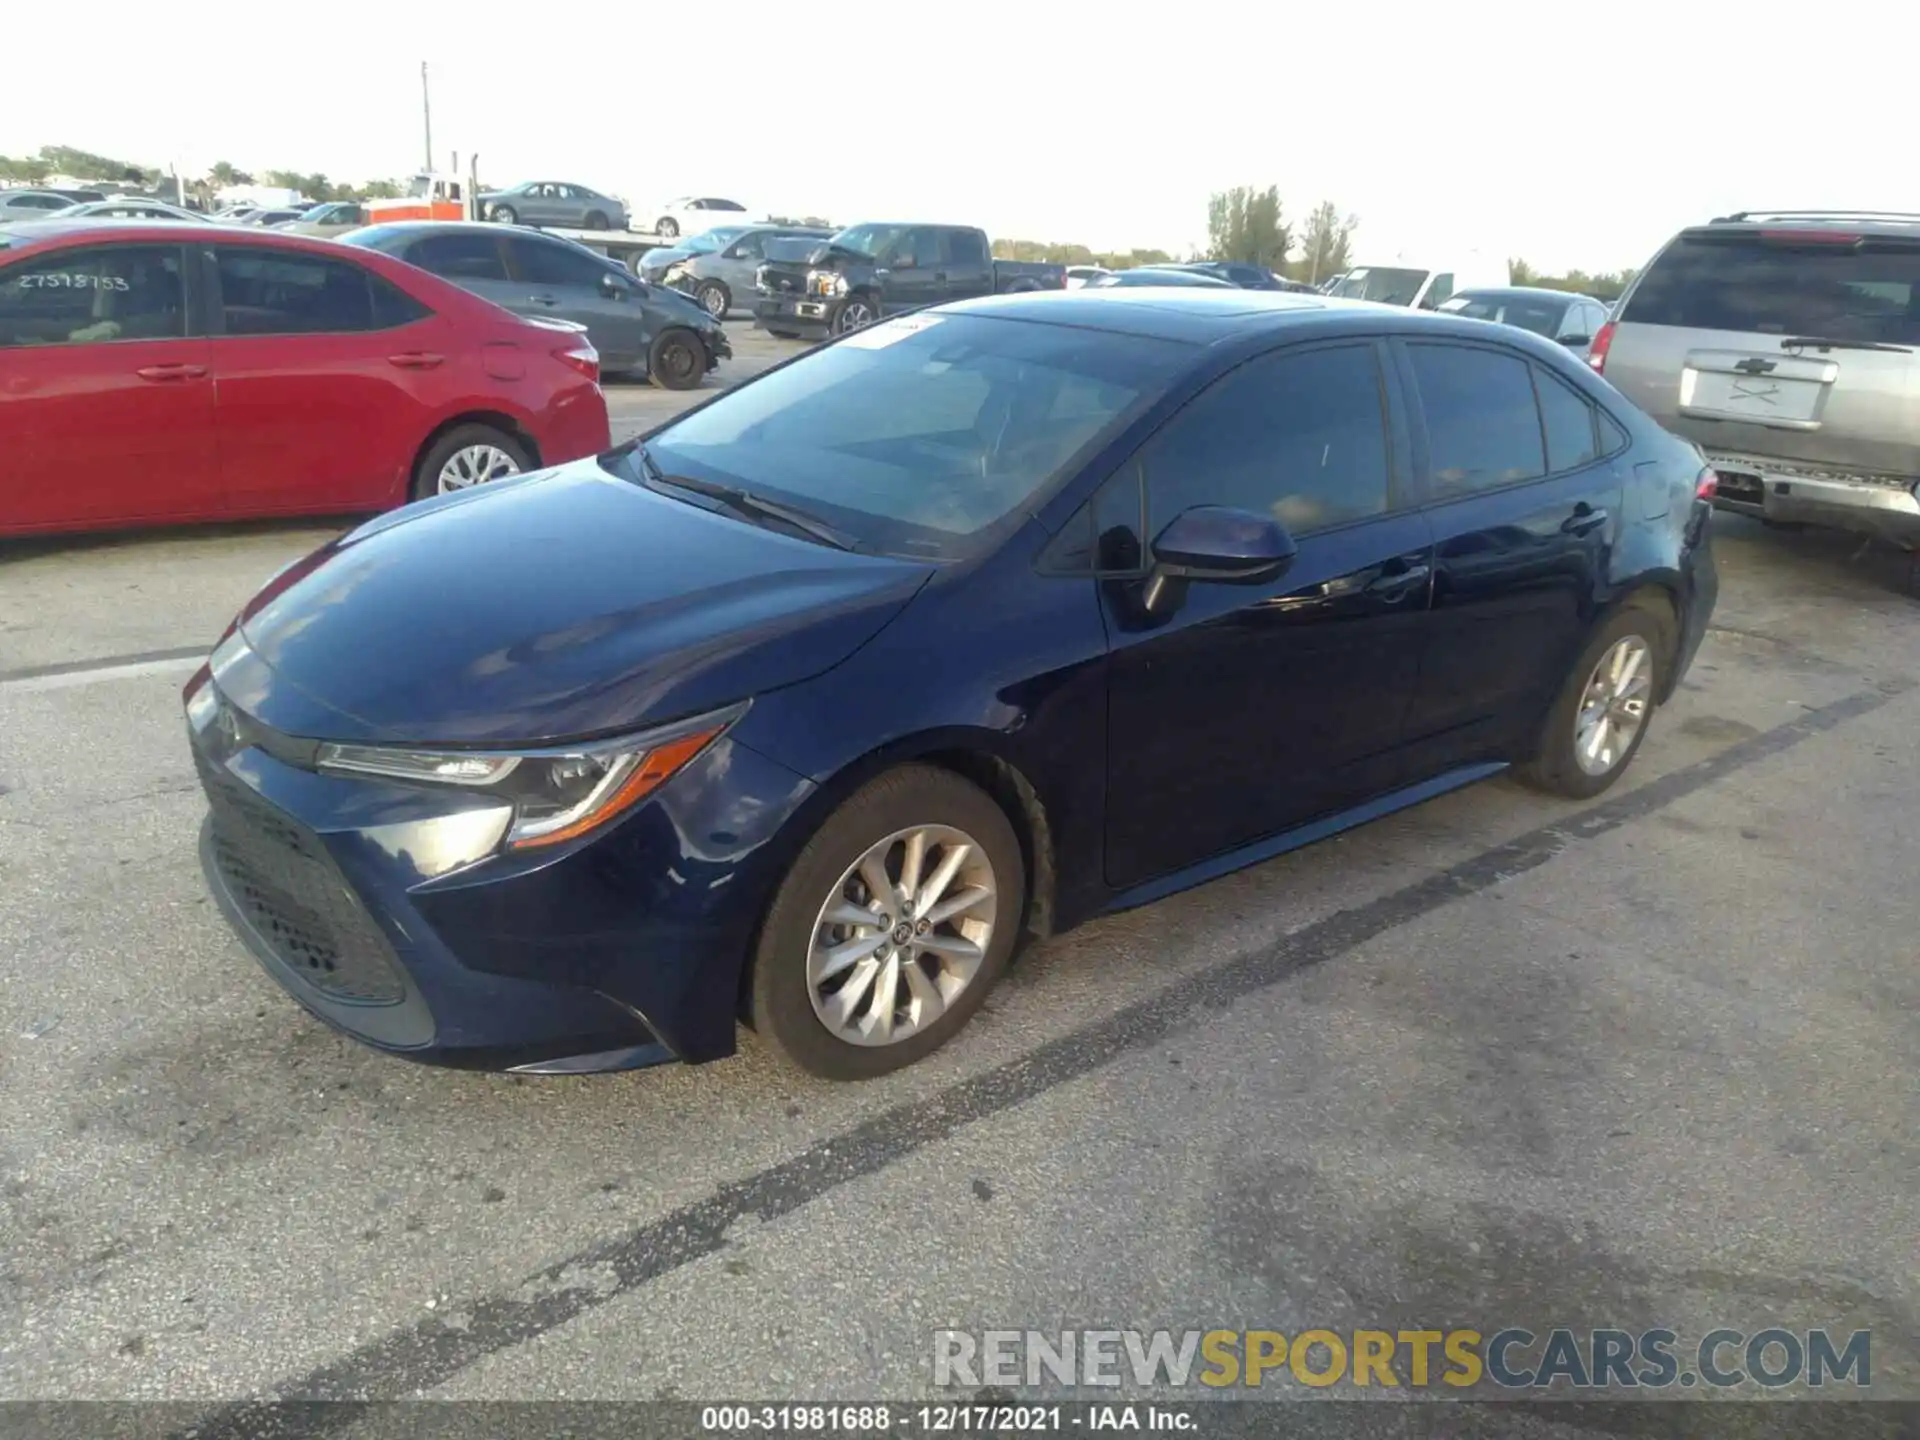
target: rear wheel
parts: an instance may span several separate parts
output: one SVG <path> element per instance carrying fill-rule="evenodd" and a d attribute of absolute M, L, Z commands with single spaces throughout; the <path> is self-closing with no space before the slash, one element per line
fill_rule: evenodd
<path fill-rule="evenodd" d="M 517 213 L 510 205 L 495 206 L 492 212 L 492 219 L 499 223 L 511 225 L 517 223 L 518 218 Z"/>
<path fill-rule="evenodd" d="M 609 228 L 609 223 L 606 215 L 598 211 L 589 213 L 585 218 L 585 228 L 592 231 L 602 231 Z"/>
<path fill-rule="evenodd" d="M 523 442 L 495 427 L 478 423 L 458 426 L 443 435 L 424 452 L 415 468 L 411 497 L 415 501 L 455 492 L 521 473 L 530 467 L 531 459 Z"/>
<path fill-rule="evenodd" d="M 1625 606 L 1594 632 L 1549 712 L 1533 758 L 1516 770 L 1519 778 L 1533 787 L 1574 799 L 1592 798 L 1610 787 L 1626 769 L 1644 738 L 1672 646 L 1670 613 L 1652 604 L 1636 602 Z"/>
<path fill-rule="evenodd" d="M 689 390 L 697 387 L 705 375 L 707 357 L 704 345 L 694 333 L 681 327 L 664 331 L 655 338 L 649 350 L 649 371 L 655 383 L 672 390 Z"/>
<path fill-rule="evenodd" d="M 732 299 L 727 286 L 720 281 L 709 280 L 701 282 L 696 291 L 696 299 L 714 319 L 724 320 L 731 309 Z"/>
<path fill-rule="evenodd" d="M 828 1079 L 872 1078 L 912 1064 L 941 1046 L 969 1021 L 1008 964 L 1023 914 L 1025 864 L 1014 830 L 997 804 L 976 786 L 943 769 L 911 764 L 881 776 L 852 795 L 825 823 L 797 857 L 768 912 L 753 962 L 754 1027 L 796 1065 Z"/>
<path fill-rule="evenodd" d="M 672 239 L 677 238 L 680 233 L 678 223 L 669 217 L 662 217 L 655 223 L 655 234 L 663 238 Z"/>

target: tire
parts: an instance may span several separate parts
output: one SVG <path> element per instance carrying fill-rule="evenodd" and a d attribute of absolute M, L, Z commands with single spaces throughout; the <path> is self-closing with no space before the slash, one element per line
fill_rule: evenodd
<path fill-rule="evenodd" d="M 856 294 L 843 301 L 835 311 L 831 326 L 832 334 L 836 336 L 848 334 L 860 329 L 866 328 L 877 321 L 879 316 L 877 307 L 871 299 L 864 295 Z"/>
<path fill-rule="evenodd" d="M 674 327 L 662 332 L 652 341 L 648 356 L 648 371 L 655 384 L 670 390 L 683 391 L 697 388 L 705 376 L 708 358 L 704 344 L 694 332 L 681 327 Z"/>
<path fill-rule="evenodd" d="M 724 321 L 732 306 L 732 299 L 729 289 L 723 282 L 709 280 L 700 282 L 694 296 L 713 318 Z"/>
<path fill-rule="evenodd" d="M 517 438 L 493 426 L 477 423 L 457 426 L 443 435 L 424 451 L 415 467 L 409 497 L 416 501 L 455 492 L 468 486 L 524 472 L 532 466 L 533 459 L 524 443 Z M 466 452 L 481 452 L 487 450 L 498 452 L 494 472 L 459 484 L 444 483 L 443 476 L 450 480 L 449 471 L 459 469 L 453 463 Z M 468 458 L 466 469 L 475 470 L 483 457 L 477 453 Z"/>
<path fill-rule="evenodd" d="M 939 1048 L 967 1023 L 1006 969 L 1024 918 L 1025 858 L 1006 814 L 983 791 L 951 772 L 915 763 L 887 772 L 855 792 L 823 824 L 794 861 L 765 918 L 752 964 L 752 1024 L 789 1062 L 833 1081 L 872 1078 L 909 1066 Z M 872 901 L 859 873 L 864 858 L 881 849 L 887 879 L 897 886 L 907 863 L 909 836 L 922 834 L 922 891 L 945 868 L 941 861 L 968 840 L 964 860 L 942 893 L 948 902 L 984 888 L 987 897 L 928 928 L 899 907 L 898 890 L 884 903 L 903 918 L 902 929 L 890 935 L 878 911 L 872 929 L 825 920 L 829 904 L 860 914 Z M 848 989 L 858 991 L 837 1031 L 824 1016 Z M 929 935 L 945 943 L 937 951 L 907 937 L 907 955 L 898 954 L 896 936 Z M 893 1001 L 884 1026 L 875 1002 L 890 983 Z M 837 962 L 841 968 L 816 976 L 820 966 Z M 888 954 L 860 953 L 868 942 Z M 886 1027 L 897 1026 L 890 1041 L 879 1038 Z"/>
<path fill-rule="evenodd" d="M 609 223 L 606 215 L 598 211 L 594 211 L 587 214 L 585 218 L 585 228 L 590 231 L 603 231 L 609 228 Z"/>
<path fill-rule="evenodd" d="M 676 239 L 680 232 L 677 222 L 669 217 L 662 217 L 655 223 L 655 234 L 661 238 Z"/>
<path fill-rule="evenodd" d="M 518 219 L 517 212 L 509 205 L 494 206 L 491 218 L 498 223 L 509 225 L 516 224 Z"/>
<path fill-rule="evenodd" d="M 1533 788 L 1571 799 L 1589 799 L 1607 790 L 1629 766 L 1646 734 L 1674 649 L 1672 612 L 1651 602 L 1631 601 L 1594 631 L 1550 709 L 1530 759 L 1515 769 L 1517 777 Z M 1596 711 L 1610 678 L 1628 674 L 1627 690 Z M 1599 733 L 1604 747 L 1594 756 L 1581 742 L 1595 735 L 1592 725 L 1604 723 L 1611 728 Z M 1622 745 L 1619 738 L 1635 707 L 1638 713 L 1631 734 Z"/>

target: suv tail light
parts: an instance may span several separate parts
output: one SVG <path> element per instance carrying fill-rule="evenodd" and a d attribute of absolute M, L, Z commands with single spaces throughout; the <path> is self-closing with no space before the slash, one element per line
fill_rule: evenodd
<path fill-rule="evenodd" d="M 598 383 L 600 379 L 600 358 L 596 348 L 583 338 L 555 351 L 555 357 L 591 381 Z"/>
<path fill-rule="evenodd" d="M 1711 502 L 1717 494 L 1719 476 L 1712 467 L 1703 467 L 1697 478 L 1695 497 L 1698 501 Z"/>
<path fill-rule="evenodd" d="M 1596 373 L 1603 374 L 1611 344 L 1616 328 L 1616 323 L 1612 318 L 1605 322 L 1594 336 L 1589 347 L 1588 362 Z"/>

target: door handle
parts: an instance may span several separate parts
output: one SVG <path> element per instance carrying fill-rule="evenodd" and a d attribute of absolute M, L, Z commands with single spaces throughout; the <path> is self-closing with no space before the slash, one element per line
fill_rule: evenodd
<path fill-rule="evenodd" d="M 1606 509 L 1593 506 L 1583 500 L 1577 504 L 1572 513 L 1560 526 L 1562 532 L 1571 535 L 1586 535 L 1605 525 L 1609 517 Z"/>
<path fill-rule="evenodd" d="M 161 383 L 203 378 L 207 373 L 207 368 L 201 365 L 180 363 L 176 364 L 161 364 L 139 368 L 135 373 L 140 378 L 150 382 Z"/>
<path fill-rule="evenodd" d="M 1390 602 L 1396 602 L 1426 583 L 1431 573 L 1430 566 L 1423 562 L 1380 575 L 1367 585 L 1366 590 L 1377 598 Z"/>
<path fill-rule="evenodd" d="M 398 368 L 409 369 L 432 369 L 444 363 L 444 355 L 427 352 L 405 352 L 388 356 L 388 363 Z"/>

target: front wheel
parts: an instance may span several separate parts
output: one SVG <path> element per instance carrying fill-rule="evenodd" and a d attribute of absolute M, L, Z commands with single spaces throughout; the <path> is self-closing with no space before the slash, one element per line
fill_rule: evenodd
<path fill-rule="evenodd" d="M 950 771 L 910 764 L 871 780 L 830 816 L 796 859 L 768 912 L 754 959 L 752 1009 L 754 1027 L 791 1061 L 816 1075 L 837 1080 L 872 1078 L 909 1065 L 940 1047 L 969 1021 L 1009 962 L 1024 912 L 1025 866 L 1019 843 L 1004 811 L 984 792 Z"/>
<path fill-rule="evenodd" d="M 1519 779 L 1535 788 L 1576 800 L 1594 797 L 1609 788 L 1626 769 L 1644 738 L 1668 656 L 1672 653 L 1670 617 L 1654 605 L 1635 603 L 1623 608 L 1597 630 L 1583 651 L 1550 710 L 1533 758 L 1516 769 Z"/>
<path fill-rule="evenodd" d="M 663 217 L 656 221 L 655 230 L 656 235 L 668 239 L 676 239 L 680 233 L 678 223 L 669 217 Z"/>
<path fill-rule="evenodd" d="M 835 335 L 844 335 L 871 325 L 878 317 L 877 306 L 865 296 L 855 295 L 842 302 L 833 319 L 832 330 Z"/>
<path fill-rule="evenodd" d="M 501 205 L 494 208 L 492 212 L 492 218 L 495 222 L 508 225 L 517 224 L 518 214 L 511 206 Z"/>
<path fill-rule="evenodd" d="M 667 389 L 682 391 L 697 388 L 704 376 L 707 368 L 705 347 L 697 336 L 685 329 L 676 328 L 664 331 L 654 339 L 649 351 L 649 372 L 656 383 Z"/>
<path fill-rule="evenodd" d="M 530 457 L 521 441 L 494 427 L 481 424 L 456 426 L 427 449 L 416 464 L 410 498 L 417 500 L 448 494 L 521 473 L 529 467 Z"/>
<path fill-rule="evenodd" d="M 588 214 L 585 218 L 585 228 L 590 231 L 603 231 L 609 228 L 608 218 L 601 212 L 595 211 Z"/>
<path fill-rule="evenodd" d="M 717 320 L 724 320 L 731 309 L 731 295 L 725 283 L 709 280 L 700 283 L 696 291 L 696 298 L 706 311 Z"/>

